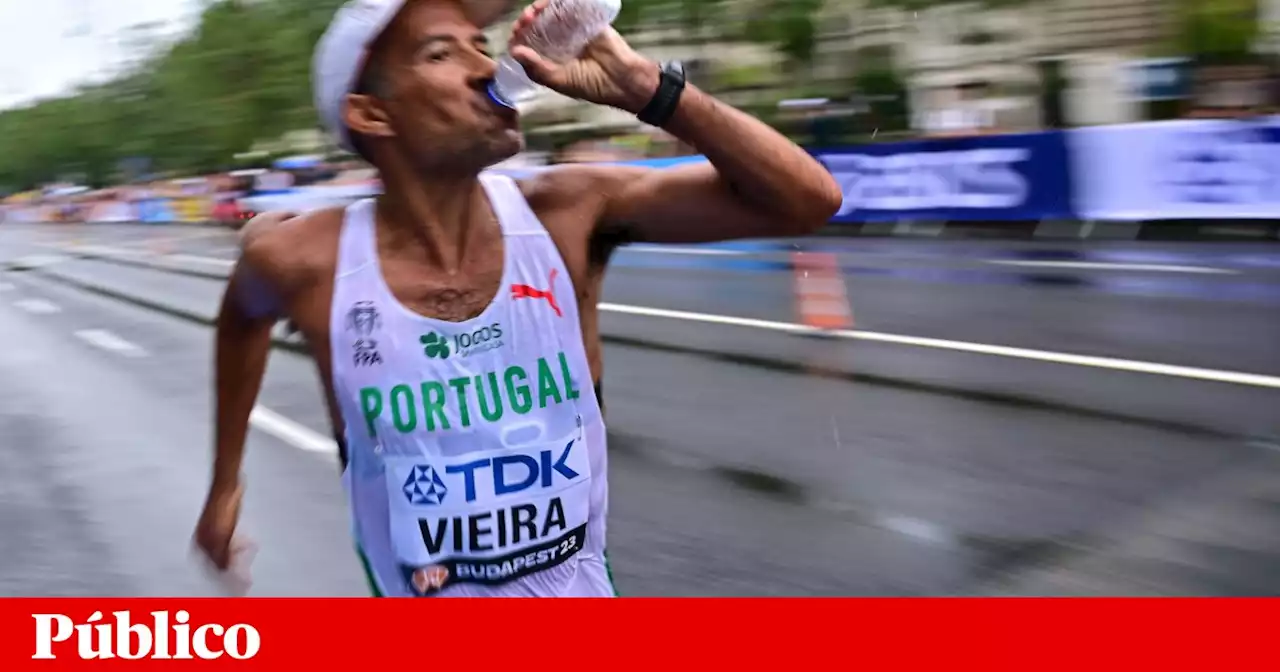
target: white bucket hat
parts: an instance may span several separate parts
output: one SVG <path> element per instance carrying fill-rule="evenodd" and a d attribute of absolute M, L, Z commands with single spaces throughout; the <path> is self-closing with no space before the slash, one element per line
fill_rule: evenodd
<path fill-rule="evenodd" d="M 313 60 L 312 81 L 314 102 L 325 130 L 335 136 L 341 147 L 349 151 L 354 151 L 343 117 L 345 97 L 351 92 L 367 60 L 369 49 L 398 13 L 411 0 L 350 0 L 338 11 L 326 31 L 317 44 Z M 488 27 L 511 9 L 518 0 L 459 0 L 468 15 L 480 28 Z"/>

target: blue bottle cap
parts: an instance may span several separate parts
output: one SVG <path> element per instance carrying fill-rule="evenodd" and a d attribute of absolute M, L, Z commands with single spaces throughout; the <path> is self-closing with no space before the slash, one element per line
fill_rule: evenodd
<path fill-rule="evenodd" d="M 515 104 L 505 98 L 498 87 L 496 81 L 491 81 L 487 88 L 487 91 L 489 98 L 499 105 L 512 109 L 518 108 Z"/>

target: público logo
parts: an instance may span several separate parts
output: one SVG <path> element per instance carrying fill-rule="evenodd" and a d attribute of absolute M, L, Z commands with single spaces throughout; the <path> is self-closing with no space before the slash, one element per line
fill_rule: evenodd
<path fill-rule="evenodd" d="M 100 611 L 95 611 L 82 623 L 75 623 L 71 617 L 63 614 L 32 614 L 35 624 L 35 652 L 31 660 L 56 660 L 63 653 L 63 659 L 101 660 L 117 658 L 125 660 L 155 659 L 172 660 L 215 660 L 225 656 L 240 661 L 254 658 L 261 649 L 261 634 L 252 626 L 242 623 L 227 626 L 205 622 L 192 622 L 191 614 L 185 610 L 149 612 L 150 622 L 141 619 L 134 623 L 131 611 L 114 611 L 110 620 Z"/>
<path fill-rule="evenodd" d="M 440 334 L 432 332 L 420 336 L 420 343 L 424 345 L 424 352 L 428 358 L 432 358 L 447 359 L 450 354 L 450 349 L 447 338 Z"/>

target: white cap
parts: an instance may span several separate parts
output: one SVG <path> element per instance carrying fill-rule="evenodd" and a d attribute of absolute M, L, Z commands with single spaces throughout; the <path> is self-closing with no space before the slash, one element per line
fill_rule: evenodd
<path fill-rule="evenodd" d="M 312 82 L 314 102 L 325 130 L 334 135 L 343 149 L 354 151 L 343 117 L 345 97 L 352 91 L 367 60 L 369 49 L 408 0 L 350 0 L 338 12 L 317 44 L 313 60 Z M 487 27 L 515 4 L 515 0 L 461 0 L 464 9 L 480 27 Z"/>

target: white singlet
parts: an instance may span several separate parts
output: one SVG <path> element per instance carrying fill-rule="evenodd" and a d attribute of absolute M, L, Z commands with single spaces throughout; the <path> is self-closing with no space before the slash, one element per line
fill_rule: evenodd
<path fill-rule="evenodd" d="M 353 532 L 375 594 L 390 596 L 615 596 L 605 557 L 607 502 L 606 433 L 583 342 L 575 290 L 557 248 L 511 178 L 487 174 L 480 177 L 504 234 L 504 272 L 499 292 L 480 316 L 461 323 L 422 317 L 396 301 L 384 280 L 376 251 L 373 199 L 348 206 L 340 238 L 330 323 L 333 387 L 344 421 L 348 461 L 342 476 L 351 506 Z"/>

